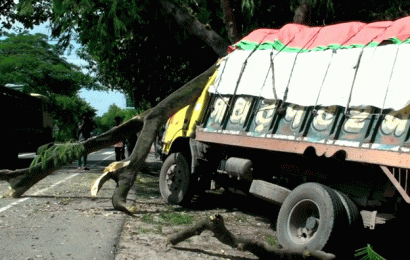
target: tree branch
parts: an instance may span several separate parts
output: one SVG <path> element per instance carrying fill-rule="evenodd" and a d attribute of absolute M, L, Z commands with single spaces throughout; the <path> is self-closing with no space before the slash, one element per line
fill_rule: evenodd
<path fill-rule="evenodd" d="M 301 0 L 300 4 L 295 11 L 295 16 L 294 14 L 293 22 L 299 24 L 310 25 L 311 23 L 311 8 L 309 5 L 307 0 Z"/>
<path fill-rule="evenodd" d="M 192 35 L 196 36 L 209 45 L 217 54 L 220 57 L 227 55 L 227 49 L 230 44 L 215 32 L 200 22 L 193 16 L 189 13 L 187 9 L 177 5 L 174 1 L 170 0 L 160 0 L 159 2 L 163 7 L 166 12 L 174 17 L 177 23 L 188 31 Z"/>
<path fill-rule="evenodd" d="M 234 15 L 230 6 L 230 1 L 228 0 L 221 0 L 221 7 L 224 15 L 223 20 L 225 24 L 225 26 L 228 32 L 228 36 L 231 42 L 231 43 L 235 43 L 239 41 L 241 38 L 238 32 Z"/>
<path fill-rule="evenodd" d="M 335 258 L 335 255 L 319 251 L 311 251 L 307 250 L 303 251 L 296 251 L 274 248 L 262 243 L 248 239 L 237 237 L 230 232 L 224 225 L 224 221 L 221 215 L 217 214 L 216 215 L 206 218 L 199 222 L 197 224 L 178 233 L 169 238 L 169 241 L 173 246 L 193 236 L 200 235 L 203 231 L 207 230 L 211 231 L 220 242 L 242 251 L 248 251 L 263 259 L 315 259 L 326 260 Z"/>

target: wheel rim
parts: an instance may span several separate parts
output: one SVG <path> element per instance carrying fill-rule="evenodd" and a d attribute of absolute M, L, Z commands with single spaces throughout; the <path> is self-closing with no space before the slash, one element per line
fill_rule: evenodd
<path fill-rule="evenodd" d="M 175 163 L 168 168 L 165 178 L 165 182 L 168 188 L 171 193 L 176 191 L 180 190 L 182 184 L 183 176 L 182 171 Z"/>
<path fill-rule="evenodd" d="M 292 241 L 293 243 L 301 245 L 307 244 L 313 240 L 317 233 L 320 224 L 320 220 L 319 207 L 315 202 L 311 200 L 306 199 L 297 203 L 292 209 L 290 213 L 287 225 L 288 225 L 287 232 L 288 232 L 288 236 Z"/>

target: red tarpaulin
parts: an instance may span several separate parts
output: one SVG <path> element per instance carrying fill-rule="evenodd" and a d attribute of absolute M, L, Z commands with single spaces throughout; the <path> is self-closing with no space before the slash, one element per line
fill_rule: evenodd
<path fill-rule="evenodd" d="M 240 41 L 229 48 L 229 52 L 233 50 L 237 47 L 243 49 L 254 49 L 259 43 L 264 49 L 273 48 L 279 48 L 277 46 L 285 45 L 290 48 L 305 49 L 311 50 L 319 47 L 320 48 L 331 46 L 341 48 L 356 45 L 355 47 L 363 47 L 370 44 L 376 45 L 380 43 L 384 40 L 390 39 L 398 42 L 402 42 L 410 38 L 410 17 L 406 17 L 395 21 L 386 21 L 367 24 L 359 22 L 351 22 L 339 24 L 320 27 L 310 27 L 298 24 L 290 24 L 286 25 L 280 29 L 259 29 L 254 31 Z"/>

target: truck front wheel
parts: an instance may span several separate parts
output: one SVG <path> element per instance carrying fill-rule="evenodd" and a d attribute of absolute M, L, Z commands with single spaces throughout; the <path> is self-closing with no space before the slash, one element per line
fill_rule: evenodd
<path fill-rule="evenodd" d="M 161 169 L 159 180 L 159 185 L 161 194 L 163 198 L 167 203 L 172 204 L 176 204 L 181 205 L 191 200 L 193 198 L 188 191 L 190 188 L 190 169 L 188 161 L 182 153 L 171 153 L 168 157 L 164 162 Z"/>
<path fill-rule="evenodd" d="M 286 198 L 280 209 L 277 222 L 277 234 L 279 242 L 284 248 L 296 250 L 302 250 L 306 249 L 313 250 L 318 250 L 329 249 L 329 243 L 330 234 L 335 241 L 343 231 L 344 227 L 340 225 L 343 220 L 345 213 L 344 205 L 335 191 L 328 187 L 317 183 L 305 183 L 295 188 Z"/>

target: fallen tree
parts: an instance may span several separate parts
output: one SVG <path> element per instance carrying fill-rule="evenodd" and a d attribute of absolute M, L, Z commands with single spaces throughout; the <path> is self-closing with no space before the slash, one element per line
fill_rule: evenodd
<path fill-rule="evenodd" d="M 196 100 L 200 95 L 209 78 L 219 66 L 215 64 L 207 70 L 186 84 L 161 102 L 155 107 L 100 135 L 89 139 L 80 143 L 73 143 L 63 152 L 59 152 L 55 149 L 56 145 L 50 145 L 45 147 L 47 152 L 41 152 L 46 155 L 38 164 L 29 168 L 13 170 L 0 170 L 0 180 L 9 182 L 10 188 L 8 192 L 4 196 L 16 198 L 20 196 L 38 182 L 53 172 L 83 155 L 93 152 L 112 145 L 119 141 L 129 137 L 132 134 L 140 132 L 140 136 L 132 153 L 127 159 L 119 163 L 115 163 L 94 182 L 92 189 L 94 196 L 99 191 L 104 183 L 109 179 L 113 179 L 117 184 L 112 197 L 112 202 L 115 209 L 123 211 L 127 213 L 132 213 L 133 209 L 126 205 L 126 198 L 129 191 L 133 185 L 139 170 L 143 166 L 152 144 L 160 128 L 168 119 L 172 115 L 182 108 Z"/>
<path fill-rule="evenodd" d="M 240 237 L 237 237 L 230 232 L 225 226 L 223 217 L 218 214 L 205 218 L 193 226 L 183 230 L 168 239 L 169 243 L 175 245 L 193 236 L 199 235 L 206 230 L 213 232 L 215 238 L 216 238 L 221 242 L 227 245 L 242 251 L 247 251 L 252 253 L 262 259 L 318 259 L 323 260 L 334 259 L 335 255 L 319 251 L 312 251 L 308 250 L 300 251 L 294 251 L 278 248 L 274 248 L 262 243 L 252 240 Z"/>

